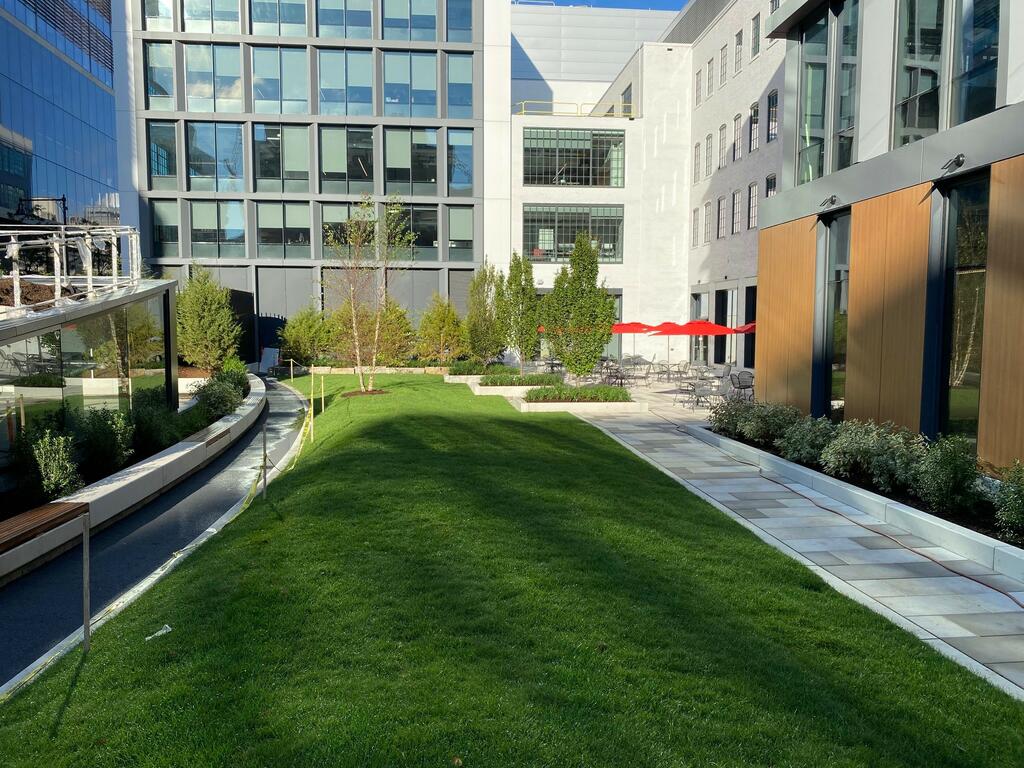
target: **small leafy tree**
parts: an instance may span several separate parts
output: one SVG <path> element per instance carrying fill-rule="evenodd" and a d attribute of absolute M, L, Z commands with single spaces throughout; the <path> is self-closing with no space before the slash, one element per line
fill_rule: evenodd
<path fill-rule="evenodd" d="M 292 358 L 303 364 L 311 364 L 327 355 L 333 345 L 332 334 L 336 327 L 325 320 L 324 314 L 311 305 L 292 316 L 278 332 L 282 359 Z"/>
<path fill-rule="evenodd" d="M 562 268 L 556 276 L 552 291 L 541 301 L 541 320 L 553 352 L 563 363 L 568 371 L 578 377 L 589 374 L 599 360 L 606 345 L 611 339 L 611 329 L 616 317 L 614 299 L 598 281 L 599 268 L 597 254 L 588 233 L 579 232 L 568 266 Z"/>
<path fill-rule="evenodd" d="M 429 306 L 421 318 L 418 343 L 416 351 L 419 358 L 427 360 L 434 360 L 443 365 L 467 354 L 464 328 L 451 302 L 435 293 Z"/>
<path fill-rule="evenodd" d="M 501 274 L 491 265 L 486 264 L 474 274 L 469 287 L 468 306 L 465 320 L 466 338 L 470 356 L 486 363 L 498 357 L 501 353 L 505 345 L 498 314 L 497 299 L 498 290 L 502 280 Z"/>
<path fill-rule="evenodd" d="M 525 372 L 525 361 L 535 355 L 539 344 L 538 324 L 539 320 L 539 304 L 530 261 L 517 253 L 513 252 L 507 277 L 502 281 L 499 274 L 496 298 L 498 325 L 506 347 L 514 352 L 519 359 L 520 375 Z"/>
<path fill-rule="evenodd" d="M 241 328 L 230 305 L 228 289 L 218 286 L 213 280 L 210 272 L 199 266 L 194 266 L 189 280 L 177 298 L 177 342 L 180 355 L 186 362 L 197 367 L 215 371 L 220 368 L 225 359 L 236 354 L 241 332 Z"/>
<path fill-rule="evenodd" d="M 406 364 L 413 351 L 415 335 L 412 325 L 405 310 L 396 302 L 388 299 L 381 317 L 377 361 L 382 366 L 398 366 Z M 355 337 L 352 331 L 351 318 L 353 309 L 347 300 L 338 310 L 327 318 L 328 323 L 332 329 L 330 336 L 332 340 L 331 351 L 336 360 L 354 365 L 355 357 Z M 356 309 L 358 327 L 362 338 L 371 337 L 374 320 L 373 315 L 365 305 Z"/>

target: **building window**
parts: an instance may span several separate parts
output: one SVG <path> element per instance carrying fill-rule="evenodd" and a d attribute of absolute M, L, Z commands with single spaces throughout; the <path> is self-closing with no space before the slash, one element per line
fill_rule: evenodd
<path fill-rule="evenodd" d="M 699 246 L 700 230 L 700 208 L 696 208 L 692 210 L 691 231 L 691 246 L 695 248 Z"/>
<path fill-rule="evenodd" d="M 447 42 L 472 42 L 472 0 L 447 0 Z"/>
<path fill-rule="evenodd" d="M 702 102 L 702 92 L 703 74 L 699 69 L 695 75 L 695 85 L 694 89 L 695 101 L 695 106 L 699 106 Z"/>
<path fill-rule="evenodd" d="M 259 113 L 288 114 L 302 114 L 308 112 L 308 67 L 306 50 L 298 48 L 252 47 L 253 96 L 254 112 Z"/>
<path fill-rule="evenodd" d="M 150 202 L 152 217 L 152 229 L 154 252 L 154 256 L 158 258 L 176 258 L 179 254 L 178 248 L 179 238 L 179 219 L 178 202 L 174 200 L 153 200 Z"/>
<path fill-rule="evenodd" d="M 717 216 L 716 239 L 724 239 L 726 235 L 728 218 L 727 202 L 725 197 L 719 197 L 717 201 Z"/>
<path fill-rule="evenodd" d="M 707 179 L 711 177 L 713 170 L 713 135 L 707 134 L 705 141 L 705 178 Z"/>
<path fill-rule="evenodd" d="M 707 89 L 706 96 L 710 98 L 714 90 L 714 61 L 710 59 L 707 63 L 706 73 L 707 71 Z"/>
<path fill-rule="evenodd" d="M 713 218 L 712 215 L 712 206 L 710 202 L 704 204 L 704 216 L 703 239 L 703 244 L 709 244 L 711 239 L 711 230 Z"/>
<path fill-rule="evenodd" d="M 738 311 L 738 288 L 715 290 L 715 323 L 732 328 L 737 325 Z M 737 351 L 736 334 L 727 335 L 714 337 L 714 363 L 719 364 L 726 364 L 735 366 L 737 362 Z"/>
<path fill-rule="evenodd" d="M 742 71 L 743 59 L 743 31 L 741 30 L 736 33 L 735 38 L 734 72 L 734 75 Z"/>
<path fill-rule="evenodd" d="M 757 286 L 747 286 L 744 291 L 745 295 L 744 316 L 744 323 L 751 323 L 756 321 L 757 294 Z M 743 365 L 748 368 L 754 368 L 756 359 L 756 333 L 747 333 L 743 335 L 743 346 L 744 350 Z"/>
<path fill-rule="evenodd" d="M 574 249 L 576 235 L 582 232 L 588 233 L 597 252 L 599 261 L 606 263 L 618 263 L 622 261 L 623 225 L 623 206 L 551 206 L 525 205 L 523 211 L 523 241 L 524 253 L 534 261 L 566 261 Z"/>
<path fill-rule="evenodd" d="M 473 134 L 472 129 L 460 129 L 448 128 L 447 133 L 448 195 L 453 197 L 462 196 L 473 196 L 474 187 Z"/>
<path fill-rule="evenodd" d="M 245 228 L 244 203 L 240 201 L 192 201 L 191 206 L 191 254 L 194 259 L 213 258 L 245 258 Z"/>
<path fill-rule="evenodd" d="M 946 240 L 947 299 L 946 340 L 948 376 L 942 398 L 942 430 L 944 434 L 962 434 L 976 440 L 978 431 L 982 365 L 982 348 L 987 269 L 990 179 L 986 176 L 965 181 L 951 187 L 948 196 L 948 228 Z"/>
<path fill-rule="evenodd" d="M 473 208 L 468 206 L 451 206 L 447 207 L 448 215 L 448 261 L 473 261 L 474 253 L 474 217 Z"/>
<path fill-rule="evenodd" d="M 759 103 L 755 102 L 750 106 L 749 113 L 749 129 L 748 152 L 751 153 L 758 149 L 759 143 Z"/>
<path fill-rule="evenodd" d="M 320 172 L 321 192 L 325 194 L 349 194 L 372 193 L 374 188 L 373 173 L 373 130 L 369 128 L 361 128 L 333 126 L 320 126 Z"/>
<path fill-rule="evenodd" d="M 709 294 L 705 293 L 692 293 L 690 301 L 690 320 L 709 320 Z M 690 362 L 707 365 L 708 361 L 708 336 L 692 336 L 690 344 Z"/>
<path fill-rule="evenodd" d="M 720 75 L 719 80 L 722 87 L 726 83 L 728 74 L 728 46 L 726 45 L 720 49 Z"/>
<path fill-rule="evenodd" d="M 433 41 L 437 39 L 437 0 L 383 0 L 383 37 L 387 40 Z"/>
<path fill-rule="evenodd" d="M 257 251 L 259 256 L 269 258 L 310 258 L 310 228 L 309 203 L 304 203 L 256 202 L 257 226 Z"/>
<path fill-rule="evenodd" d="M 773 91 L 768 94 L 767 101 L 768 116 L 767 137 L 767 142 L 770 143 L 778 138 L 779 125 L 778 116 L 778 91 Z"/>
<path fill-rule="evenodd" d="M 320 115 L 347 115 L 364 116 L 371 115 L 373 111 L 372 100 L 373 95 L 372 80 L 372 53 L 368 51 L 320 49 L 319 54 L 319 93 Z"/>
<path fill-rule="evenodd" d="M 825 358 L 830 364 L 826 370 L 830 380 L 824 388 L 829 398 L 828 414 L 834 421 L 841 421 L 844 415 L 846 370 L 850 256 L 850 229 L 851 217 L 848 211 L 832 219 L 828 227 L 828 265 L 826 291 L 826 351 Z"/>
<path fill-rule="evenodd" d="M 758 205 L 759 191 L 757 182 L 753 182 L 748 187 L 748 205 L 747 228 L 749 230 L 757 229 L 758 224 Z"/>
<path fill-rule="evenodd" d="M 733 161 L 741 160 L 742 154 L 743 133 L 742 128 L 742 116 L 738 114 L 734 116 L 733 127 Z"/>
<path fill-rule="evenodd" d="M 148 126 L 149 158 L 149 189 L 154 190 L 177 190 L 177 182 L 176 124 L 172 122 L 150 122 Z"/>
<path fill-rule="evenodd" d="M 408 225 L 413 238 L 412 249 L 412 259 L 416 261 L 438 261 L 439 254 L 438 209 L 436 205 L 407 205 L 403 207 L 408 217 Z"/>
<path fill-rule="evenodd" d="M 302 125 L 254 124 L 253 131 L 256 181 L 255 186 L 256 192 L 309 192 L 309 127 Z"/>
<path fill-rule="evenodd" d="M 350 252 L 347 241 L 347 223 L 350 217 L 350 203 L 325 203 L 321 205 L 322 225 L 323 229 L 322 234 L 323 258 L 347 258 Z"/>
<path fill-rule="evenodd" d="M 999 49 L 1000 0 L 955 0 L 954 8 L 956 27 L 954 39 L 950 125 L 957 125 L 995 111 Z"/>
<path fill-rule="evenodd" d="M 771 174 L 766 177 L 766 199 L 774 197 L 777 191 L 777 183 L 775 174 Z"/>
<path fill-rule="evenodd" d="M 175 111 L 174 84 L 173 45 L 169 43 L 146 42 L 144 48 L 146 73 L 145 81 L 146 87 L 147 108 L 156 111 Z"/>
<path fill-rule="evenodd" d="M 750 45 L 751 51 L 751 61 L 758 56 L 760 49 L 760 40 L 761 36 L 760 25 L 760 14 L 756 14 L 752 19 L 751 24 L 751 41 Z"/>
<path fill-rule="evenodd" d="M 384 52 L 384 115 L 391 116 L 437 117 L 437 55 L 432 53 Z"/>
<path fill-rule="evenodd" d="M 240 30 L 238 0 L 185 0 L 183 7 L 184 27 L 185 32 L 238 34 Z"/>
<path fill-rule="evenodd" d="M 832 170 L 840 170 L 851 166 L 855 159 L 855 125 L 857 106 L 857 81 L 859 46 L 859 0 L 847 0 L 837 16 L 839 49 L 836 75 L 832 156 Z"/>
<path fill-rule="evenodd" d="M 694 147 L 692 178 L 694 184 L 697 184 L 700 178 L 701 152 L 701 144 L 698 142 Z"/>
<path fill-rule="evenodd" d="M 190 45 L 185 45 L 185 65 L 186 109 L 191 112 L 242 112 L 240 49 L 238 45 Z"/>
<path fill-rule="evenodd" d="M 728 152 L 727 127 L 724 123 L 719 127 L 719 153 L 718 166 L 720 169 L 726 167 Z"/>
<path fill-rule="evenodd" d="M 778 10 L 780 4 L 780 0 L 770 0 L 770 13 L 773 13 Z"/>
<path fill-rule="evenodd" d="M 324 37 L 333 37 L 355 39 L 370 39 L 372 32 L 372 0 L 317 0 L 318 35 Z"/>
<path fill-rule="evenodd" d="M 385 145 L 385 193 L 403 195 L 437 195 L 437 129 L 386 128 L 384 133 Z"/>
<path fill-rule="evenodd" d="M 231 123 L 191 122 L 186 124 L 188 177 L 190 191 L 244 192 L 242 125 Z"/>
<path fill-rule="evenodd" d="M 824 7 L 814 18 L 801 29 L 800 48 L 800 91 L 798 153 L 797 161 L 798 169 L 797 183 L 803 183 L 822 177 L 825 165 L 825 115 L 827 100 L 827 71 L 829 51 L 828 26 L 828 8 Z"/>
<path fill-rule="evenodd" d="M 447 64 L 447 117 L 469 119 L 473 117 L 473 54 L 454 54 L 450 53 L 446 56 Z"/>
<path fill-rule="evenodd" d="M 742 230 L 742 221 L 743 203 L 741 191 L 737 190 L 732 193 L 732 223 L 731 234 L 739 234 Z"/>
<path fill-rule="evenodd" d="M 144 0 L 143 4 L 144 8 L 144 28 L 148 31 L 171 31 L 173 27 L 172 5 L 171 0 Z"/>
<path fill-rule="evenodd" d="M 944 7 L 947 0 L 901 0 L 899 5 L 896 92 L 894 122 L 894 145 L 898 147 L 914 142 L 938 131 L 940 115 L 940 78 L 944 32 Z"/>
<path fill-rule="evenodd" d="M 256 35 L 277 36 L 306 36 L 305 2 L 301 0 L 251 0 L 252 34 Z"/>
<path fill-rule="evenodd" d="M 622 91 L 620 100 L 621 104 L 621 116 L 626 117 L 631 117 L 634 113 L 632 82 Z"/>
<path fill-rule="evenodd" d="M 524 185 L 531 186 L 562 185 L 567 186 L 624 187 L 624 153 L 625 131 L 525 128 L 524 133 Z"/>

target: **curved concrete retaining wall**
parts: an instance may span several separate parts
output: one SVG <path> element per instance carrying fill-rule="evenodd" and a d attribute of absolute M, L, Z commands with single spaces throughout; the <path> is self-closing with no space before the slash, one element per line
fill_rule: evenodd
<path fill-rule="evenodd" d="M 615 402 L 539 402 L 533 403 L 517 398 L 509 398 L 510 403 L 522 413 L 539 413 L 562 412 L 583 415 L 612 415 L 645 413 L 649 410 L 647 401 Z"/>
<path fill-rule="evenodd" d="M 124 469 L 57 501 L 89 503 L 91 528 L 95 529 L 134 509 L 178 483 L 214 459 L 246 432 L 255 422 L 266 406 L 266 390 L 263 381 L 250 374 L 250 393 L 237 410 L 199 432 L 147 459 Z M 13 574 L 27 570 L 80 537 L 81 524 L 75 520 L 57 527 L 7 552 L 0 555 L 0 581 Z"/>
<path fill-rule="evenodd" d="M 1005 543 L 923 511 L 845 482 L 732 439 L 719 435 L 704 427 L 684 424 L 685 431 L 693 437 L 722 450 L 738 459 L 780 475 L 839 501 L 880 520 L 899 527 L 934 544 L 1016 580 L 1024 580 L 1024 550 Z"/>
<path fill-rule="evenodd" d="M 429 367 L 378 367 L 375 374 L 418 374 L 447 375 L 448 367 Z M 338 368 L 323 366 L 314 366 L 310 369 L 313 374 L 343 374 L 354 375 L 356 372 L 354 367 L 344 367 Z M 364 376 L 368 373 L 364 368 Z"/>

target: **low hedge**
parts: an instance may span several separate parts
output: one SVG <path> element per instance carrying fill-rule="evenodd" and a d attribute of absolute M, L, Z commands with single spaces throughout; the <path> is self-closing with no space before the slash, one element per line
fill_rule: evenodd
<path fill-rule="evenodd" d="M 512 375 L 520 373 L 518 368 L 498 363 L 484 363 L 479 361 L 467 360 L 453 361 L 448 367 L 449 375 L 492 375 L 503 374 Z"/>
<path fill-rule="evenodd" d="M 494 374 L 483 376 L 479 382 L 480 386 L 487 387 L 539 386 L 555 386 L 563 383 L 562 375 L 554 374 L 528 374 L 524 375 L 514 374 Z"/>
<path fill-rule="evenodd" d="M 546 386 L 531 390 L 523 397 L 526 402 L 572 402 L 576 403 L 595 402 L 631 402 L 630 392 L 624 388 L 606 385 L 598 385 L 578 387 L 574 387 L 562 384 L 551 386 Z"/>

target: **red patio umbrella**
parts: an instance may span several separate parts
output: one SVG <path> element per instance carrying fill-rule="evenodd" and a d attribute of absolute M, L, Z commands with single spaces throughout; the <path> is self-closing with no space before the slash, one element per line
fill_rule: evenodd
<path fill-rule="evenodd" d="M 652 326 L 638 322 L 613 323 L 612 330 L 612 334 L 622 335 L 629 334 L 634 336 L 633 347 L 633 353 L 635 357 L 635 334 L 646 333 L 652 330 Z"/>
<path fill-rule="evenodd" d="M 743 325 L 739 326 L 734 329 L 737 334 L 755 333 L 756 329 L 756 322 L 750 322 Z"/>
<path fill-rule="evenodd" d="M 654 327 L 652 335 L 659 336 L 687 335 L 692 336 L 712 336 L 729 335 L 737 333 L 734 329 L 704 320 L 693 320 L 681 325 L 671 322 L 666 322 Z"/>

